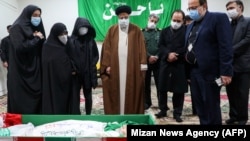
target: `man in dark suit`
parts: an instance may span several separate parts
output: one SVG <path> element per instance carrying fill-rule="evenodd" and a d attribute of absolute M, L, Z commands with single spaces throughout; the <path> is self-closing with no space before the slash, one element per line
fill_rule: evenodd
<path fill-rule="evenodd" d="M 178 122 L 182 122 L 181 116 L 182 114 L 184 102 L 184 96 L 187 91 L 188 93 L 188 85 L 185 70 L 185 62 L 184 58 L 185 50 L 185 37 L 186 27 L 184 24 L 185 18 L 185 14 L 182 10 L 176 9 L 178 10 L 173 11 L 171 15 L 171 25 L 163 29 L 160 35 L 159 42 L 159 49 L 160 47 L 159 54 L 160 59 L 159 78 L 159 106 L 160 112 L 154 115 L 158 118 L 161 118 L 167 116 L 167 110 L 170 110 L 167 106 L 167 102 L 168 96 L 167 92 L 172 92 L 173 94 L 172 100 L 173 108 L 173 115 L 174 119 Z"/>
<path fill-rule="evenodd" d="M 232 33 L 229 20 L 225 13 L 221 13 L 209 12 L 207 9 L 207 0 L 188 0 L 188 8 L 190 17 L 194 20 L 188 27 L 186 33 L 186 43 L 187 51 L 185 56 L 186 60 L 189 64 L 189 68 L 191 84 L 192 98 L 194 98 L 194 102 L 198 117 L 201 125 L 221 125 L 222 121 L 220 103 L 220 95 L 221 85 L 217 85 L 215 79 L 218 78 L 222 83 L 222 85 L 227 85 L 231 82 L 231 78 L 233 74 L 232 62 L 233 58 L 232 42 Z"/>
<path fill-rule="evenodd" d="M 228 15 L 232 20 L 231 19 L 231 24 L 233 31 L 233 48 L 234 56 L 233 60 L 234 74 L 232 81 L 230 85 L 226 86 L 226 89 L 229 101 L 229 118 L 230 119 L 226 120 L 226 124 L 233 124 L 244 125 L 247 123 L 248 117 L 248 102 L 249 98 L 250 72 L 250 18 L 246 18 L 243 16 L 244 6 L 242 1 L 238 0 L 230 0 L 226 5 L 226 7 Z"/>
<path fill-rule="evenodd" d="M 9 57 L 8 52 L 10 44 L 10 36 L 8 35 L 1 40 L 0 51 L 0 56 L 3 63 L 3 66 L 6 68 L 8 68 L 8 59 Z M 11 26 L 12 25 L 8 25 L 7 28 L 8 33 L 9 33 Z"/>

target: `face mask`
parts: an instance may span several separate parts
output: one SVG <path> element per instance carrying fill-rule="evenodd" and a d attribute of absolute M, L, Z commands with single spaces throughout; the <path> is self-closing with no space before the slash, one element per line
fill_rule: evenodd
<path fill-rule="evenodd" d="M 57 37 L 59 38 L 58 39 L 65 45 L 66 45 L 67 41 L 67 35 L 61 35 Z"/>
<path fill-rule="evenodd" d="M 88 30 L 88 28 L 86 27 L 83 27 L 79 28 L 79 35 L 83 35 L 87 34 Z"/>
<path fill-rule="evenodd" d="M 227 13 L 230 18 L 233 19 L 237 17 L 239 13 L 238 13 L 236 9 L 230 9 L 232 10 L 228 10 Z"/>
<path fill-rule="evenodd" d="M 126 28 L 129 24 L 129 19 L 119 19 L 118 22 L 121 28 Z"/>
<path fill-rule="evenodd" d="M 148 24 L 148 28 L 151 29 L 155 29 L 156 28 L 156 24 L 154 22 L 150 22 L 149 20 Z"/>
<path fill-rule="evenodd" d="M 31 17 L 31 21 L 32 25 L 37 26 L 40 24 L 41 20 L 41 18 L 39 17 Z"/>
<path fill-rule="evenodd" d="M 189 14 L 191 19 L 195 20 L 193 21 L 198 21 L 202 18 L 201 17 L 197 9 L 195 10 L 190 10 L 190 13 Z"/>
<path fill-rule="evenodd" d="M 176 30 L 180 28 L 182 25 L 182 23 L 178 23 L 178 22 L 171 21 L 171 27 Z"/>

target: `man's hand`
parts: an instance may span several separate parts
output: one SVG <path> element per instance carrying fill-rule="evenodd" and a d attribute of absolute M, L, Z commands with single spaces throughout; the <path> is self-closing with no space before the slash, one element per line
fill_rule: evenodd
<path fill-rule="evenodd" d="M 149 62 L 149 64 L 153 64 L 157 62 L 158 58 L 157 56 L 150 56 L 148 60 Z"/>
<path fill-rule="evenodd" d="M 172 53 L 169 53 L 167 60 L 169 62 L 173 62 L 177 60 L 178 58 L 178 54 L 174 52 L 170 52 Z"/>

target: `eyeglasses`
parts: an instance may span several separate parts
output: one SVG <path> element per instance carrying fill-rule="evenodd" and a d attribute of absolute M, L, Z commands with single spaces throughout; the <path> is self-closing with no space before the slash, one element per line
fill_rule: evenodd
<path fill-rule="evenodd" d="M 195 10 L 202 6 L 203 5 L 198 5 L 200 6 L 196 6 L 187 8 L 187 11 L 194 10 Z"/>

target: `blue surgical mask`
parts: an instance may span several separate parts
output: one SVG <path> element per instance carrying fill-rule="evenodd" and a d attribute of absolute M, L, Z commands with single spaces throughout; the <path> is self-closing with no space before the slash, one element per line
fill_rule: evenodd
<path fill-rule="evenodd" d="M 40 24 L 41 20 L 41 18 L 39 17 L 31 17 L 31 21 L 32 25 L 37 26 Z"/>
<path fill-rule="evenodd" d="M 201 17 L 197 9 L 193 10 L 190 10 L 189 14 L 191 19 L 195 20 L 193 21 L 198 21 L 202 18 Z"/>

